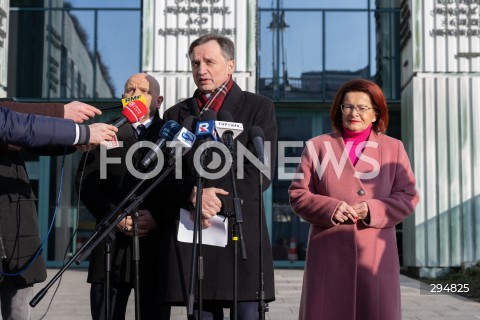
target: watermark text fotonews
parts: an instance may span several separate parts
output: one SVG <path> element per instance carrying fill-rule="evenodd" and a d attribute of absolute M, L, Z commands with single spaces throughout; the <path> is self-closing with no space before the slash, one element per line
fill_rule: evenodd
<path fill-rule="evenodd" d="M 348 160 L 350 151 L 353 143 L 348 142 L 340 155 L 336 154 L 330 141 L 324 141 L 322 156 L 320 156 L 311 141 L 279 141 L 277 146 L 272 146 L 270 141 L 264 141 L 265 162 L 263 163 L 245 146 L 239 142 L 236 143 L 236 149 L 233 156 L 226 146 L 219 142 L 210 141 L 202 144 L 197 148 L 186 150 L 184 145 L 176 143 L 168 142 L 165 151 L 159 150 L 154 143 L 147 141 L 139 141 L 129 148 L 126 155 L 125 162 L 128 171 L 135 177 L 141 179 L 150 179 L 161 173 L 168 166 L 175 166 L 175 179 L 182 179 L 183 169 L 182 157 L 188 152 L 193 152 L 193 164 L 197 173 L 205 179 L 214 180 L 221 178 L 229 173 L 232 165 L 236 164 L 236 179 L 244 179 L 246 166 L 253 166 L 261 172 L 267 179 L 271 180 L 271 161 L 272 147 L 276 147 L 278 151 L 277 161 L 278 167 L 278 180 L 302 179 L 304 174 L 287 169 L 301 163 L 301 157 L 295 157 L 287 156 L 286 149 L 291 148 L 302 148 L 306 145 L 305 150 L 319 179 L 321 179 L 330 165 L 339 180 L 343 173 Z M 354 176 L 360 179 L 366 180 L 376 178 L 380 171 L 380 165 L 376 159 L 366 155 L 364 151 L 370 148 L 378 148 L 378 143 L 371 141 L 365 141 L 356 146 L 355 153 L 359 160 L 368 163 L 371 170 L 366 172 L 354 171 Z M 140 172 L 133 163 L 134 153 L 141 148 L 149 148 L 156 151 L 158 162 L 148 173 Z M 118 157 L 108 157 L 106 146 L 100 145 L 100 179 L 106 179 L 108 165 L 120 164 L 122 160 Z M 203 163 L 207 154 L 211 154 L 209 163 Z M 123 147 L 123 143 L 119 140 L 119 146 Z"/>

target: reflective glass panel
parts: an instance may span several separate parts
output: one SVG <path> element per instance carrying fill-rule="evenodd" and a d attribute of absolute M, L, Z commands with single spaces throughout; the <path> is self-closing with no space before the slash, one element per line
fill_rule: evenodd
<path fill-rule="evenodd" d="M 31 1 L 12 1 L 9 20 L 8 96 L 16 98 L 21 101 L 38 100 L 68 101 L 75 100 L 85 100 L 92 104 L 91 99 L 117 100 L 121 95 L 124 83 L 128 76 L 139 71 L 141 46 L 140 1 L 77 1 L 85 10 L 59 0 L 45 1 Z M 48 246 L 44 253 L 48 265 L 55 265 L 64 260 L 64 256 L 73 254 L 91 234 L 95 224 L 95 219 L 82 205 L 78 211 L 76 188 L 64 188 L 75 185 L 73 181 L 79 162 L 81 154 L 75 153 L 65 158 L 65 172 L 63 176 L 63 190 L 57 213 L 57 218 L 48 239 Z M 40 229 L 42 236 L 46 234 L 52 220 L 60 184 L 60 175 L 63 157 L 39 157 L 35 155 L 27 158 L 27 169 L 36 193 L 39 197 L 38 206 Z M 99 122 L 118 117 L 118 110 L 109 110 L 94 119 Z M 119 7 L 134 8 L 138 8 L 131 10 L 115 10 Z M 42 7 L 45 3 L 52 5 L 53 10 Z M 58 216 L 67 217 L 58 220 Z M 62 5 L 69 9 L 62 10 Z M 104 9 L 94 10 L 95 7 Z"/>
<path fill-rule="evenodd" d="M 69 0 L 64 2 L 64 6 L 70 6 L 76 8 L 141 8 L 141 0 Z"/>
<path fill-rule="evenodd" d="M 11 12 L 9 27 L 12 33 L 19 36 L 10 38 L 9 49 L 9 64 L 8 95 L 19 98 L 70 99 L 105 99 L 120 98 L 123 91 L 123 85 L 127 78 L 140 70 L 141 33 L 140 18 L 140 10 L 54 10 L 36 11 L 26 9 Z M 24 41 L 13 41 L 20 38 Z"/>
<path fill-rule="evenodd" d="M 321 11 L 309 12 L 285 11 L 279 12 L 261 12 L 260 31 L 260 44 L 259 57 L 260 63 L 259 92 L 274 99 L 305 100 L 322 99 L 321 87 L 316 83 L 309 81 L 312 72 L 321 72 L 323 56 L 322 47 L 322 15 Z"/>
<path fill-rule="evenodd" d="M 334 8 L 339 9 L 366 9 L 368 5 L 368 1 L 375 2 L 374 0 L 344 0 L 340 1 L 336 0 L 258 0 L 259 7 L 264 8 L 269 8 L 276 7 L 278 3 L 279 7 L 288 8 L 312 8 L 319 9 L 317 8 L 326 9 Z"/>
<path fill-rule="evenodd" d="M 322 108 L 319 106 L 314 110 L 305 111 L 295 110 L 277 110 L 278 135 L 279 146 L 278 144 L 277 170 L 272 185 L 272 227 L 271 231 L 273 255 L 274 260 L 281 261 L 289 260 L 294 261 L 298 260 L 301 261 L 305 260 L 310 224 L 303 220 L 293 213 L 289 203 L 288 191 L 292 178 L 285 174 L 295 174 L 302 153 L 305 147 L 305 142 L 314 136 L 331 131 L 328 108 Z M 282 154 L 288 160 L 280 162 L 282 158 Z M 296 248 L 296 254 L 293 253 Z"/>
<path fill-rule="evenodd" d="M 376 34 L 375 17 L 375 13 L 374 12 L 370 13 L 369 12 L 370 17 L 370 21 L 369 30 L 371 42 L 370 43 L 370 73 L 371 75 L 375 75 L 377 70 L 376 65 L 376 38 L 377 38 Z"/>
<path fill-rule="evenodd" d="M 345 81 L 356 78 L 370 78 L 368 35 L 368 14 L 365 12 L 326 12 L 326 40 L 325 44 L 326 56 L 325 87 L 327 99 L 332 99 L 338 89 Z"/>
<path fill-rule="evenodd" d="M 98 28 L 97 50 L 102 62 L 102 69 L 100 69 L 107 86 L 103 85 L 104 90 L 97 84 L 99 98 L 108 98 L 109 92 L 109 85 L 113 85 L 115 97 L 121 98 L 124 84 L 131 75 L 140 71 L 140 56 L 141 40 L 140 11 L 99 11 Z"/>
<path fill-rule="evenodd" d="M 400 15 L 399 11 L 380 11 L 373 14 L 371 19 L 375 22 L 371 25 L 372 45 L 372 49 L 375 54 L 372 54 L 372 62 L 371 69 L 374 76 L 375 82 L 381 86 L 387 99 L 400 99 L 401 95 L 400 80 L 401 65 L 399 27 L 400 23 Z"/>
<path fill-rule="evenodd" d="M 47 89 L 52 83 L 46 82 L 47 76 L 47 61 L 44 57 L 48 54 L 48 49 L 46 37 L 46 16 L 44 12 L 40 11 L 11 11 L 9 18 L 9 31 L 10 35 L 16 35 L 16 37 L 9 36 L 8 53 L 8 69 L 7 94 L 9 97 L 24 98 L 40 98 L 46 96 Z M 53 71 L 59 71 L 60 66 L 59 59 L 51 61 Z M 15 38 L 21 39 L 23 41 L 14 41 Z M 58 76 L 56 80 L 58 87 Z"/>
<path fill-rule="evenodd" d="M 94 87 L 95 67 L 93 58 L 94 54 L 94 26 L 95 22 L 94 11 L 64 11 L 63 15 L 64 23 L 64 28 L 63 32 L 65 35 L 62 40 L 62 55 L 61 59 L 62 71 L 60 75 L 61 79 L 61 88 L 59 98 L 77 99 L 86 98 L 93 98 L 96 91 Z M 63 11 L 53 11 L 53 13 L 60 13 Z"/>
<path fill-rule="evenodd" d="M 305 260 L 306 251 L 308 239 L 308 231 L 309 225 L 300 221 L 299 217 L 294 214 L 290 206 L 288 196 L 288 189 L 292 179 L 284 179 L 282 172 L 293 174 L 296 170 L 298 163 L 288 163 L 283 166 L 277 163 L 278 167 L 272 186 L 272 228 L 271 232 L 273 256 L 274 260 Z M 285 157 L 300 157 L 304 147 L 304 142 L 312 137 L 312 117 L 308 115 L 297 115 L 277 113 L 277 122 L 279 130 L 278 135 L 278 141 L 287 142 L 283 149 Z M 295 245 L 297 250 L 297 257 L 289 255 L 290 245 Z M 297 141 L 299 145 L 293 146 L 288 141 Z M 279 143 L 279 157 L 281 152 Z"/>

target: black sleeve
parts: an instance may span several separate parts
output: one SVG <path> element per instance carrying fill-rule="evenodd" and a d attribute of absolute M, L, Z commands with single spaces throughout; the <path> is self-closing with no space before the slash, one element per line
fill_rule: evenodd
<path fill-rule="evenodd" d="M 113 201 L 107 191 L 108 189 L 107 179 L 101 179 L 100 172 L 100 156 L 99 147 L 84 154 L 80 162 L 75 179 L 75 183 L 81 200 L 85 206 L 98 221 L 102 219 L 115 208 Z"/>

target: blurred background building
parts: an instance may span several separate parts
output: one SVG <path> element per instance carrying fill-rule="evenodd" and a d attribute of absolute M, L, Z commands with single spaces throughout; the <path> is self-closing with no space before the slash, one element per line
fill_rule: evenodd
<path fill-rule="evenodd" d="M 162 111 L 194 93 L 187 53 L 189 43 L 203 33 L 214 32 L 231 37 L 236 44 L 236 71 L 233 77 L 243 89 L 267 96 L 275 102 L 279 132 L 279 153 L 291 160 L 279 164 L 274 182 L 265 195 L 267 216 L 276 266 L 303 267 L 305 257 L 308 225 L 293 214 L 289 206 L 287 190 L 291 180 L 283 178 L 294 172 L 305 141 L 313 136 L 330 131 L 329 110 L 335 92 L 343 82 L 355 78 L 369 79 L 379 84 L 386 94 L 390 112 L 389 134 L 404 141 L 417 178 L 421 200 L 414 215 L 396 228 L 401 265 L 418 269 L 424 274 L 434 275 L 446 267 L 469 265 L 480 259 L 480 133 L 478 128 L 480 100 L 480 0 L 317 0 L 163 0 L 73 0 L 15 1 L 0 0 L 0 96 L 14 97 L 19 101 L 63 101 L 80 100 L 99 106 L 119 104 L 125 79 L 135 72 L 148 72 L 159 80 L 165 100 Z M 63 187 L 56 220 L 44 253 L 50 266 L 61 265 L 65 253 L 74 252 L 92 232 L 94 220 L 78 201 L 72 179 L 80 160 L 77 154 L 65 157 Z M 60 185 L 62 158 L 32 156 L 26 153 L 29 174 L 36 187 L 42 235 L 46 235 L 53 216 Z M 118 116 L 120 110 L 111 110 L 102 115 L 103 120 Z M 66 249 L 71 238 L 73 247 Z"/>

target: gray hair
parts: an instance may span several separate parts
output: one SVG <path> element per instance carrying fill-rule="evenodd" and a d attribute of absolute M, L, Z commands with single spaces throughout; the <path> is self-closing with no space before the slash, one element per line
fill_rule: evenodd
<path fill-rule="evenodd" d="M 201 36 L 195 40 L 190 44 L 188 52 L 190 57 L 193 52 L 194 48 L 201 45 L 213 40 L 217 42 L 221 49 L 223 55 L 227 61 L 234 60 L 234 56 L 235 48 L 233 41 L 226 37 L 220 35 L 214 34 L 206 34 Z"/>

